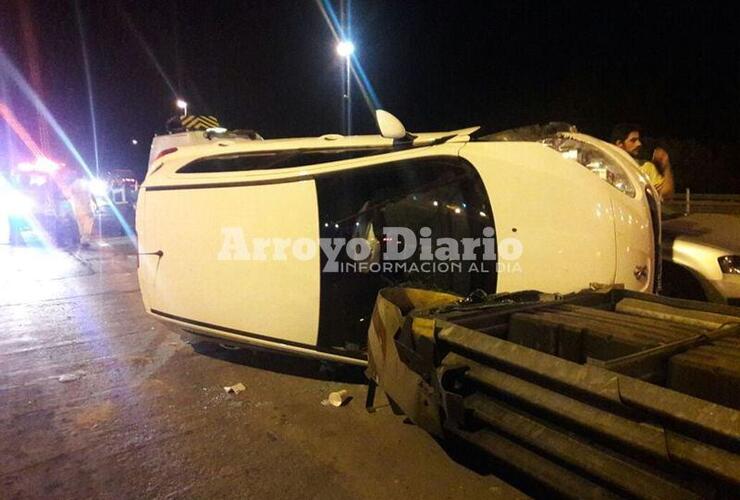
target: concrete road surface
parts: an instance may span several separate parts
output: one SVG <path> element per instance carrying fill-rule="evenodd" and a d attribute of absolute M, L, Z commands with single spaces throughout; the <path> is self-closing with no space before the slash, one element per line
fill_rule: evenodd
<path fill-rule="evenodd" d="M 515 498 L 523 495 L 490 474 L 480 474 L 452 459 L 439 443 L 383 406 L 374 414 L 368 414 L 363 406 L 366 390 L 360 370 L 351 368 L 329 369 L 316 362 L 267 353 L 201 348 L 202 354 L 145 314 L 137 289 L 135 252 L 125 239 L 109 240 L 105 246 L 76 255 L 54 250 L 0 246 L 0 498 L 399 498 Z M 330 391 L 347 388 L 354 398 L 345 408 L 324 407 L 320 403 Z M 241 382 L 247 390 L 237 395 L 225 394 L 223 387 Z"/>

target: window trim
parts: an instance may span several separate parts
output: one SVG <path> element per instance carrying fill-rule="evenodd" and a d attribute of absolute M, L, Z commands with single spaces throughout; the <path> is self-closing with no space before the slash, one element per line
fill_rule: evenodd
<path fill-rule="evenodd" d="M 194 159 L 177 169 L 174 174 L 206 174 L 263 171 L 272 171 L 291 168 L 308 167 L 343 161 L 368 158 L 396 152 L 407 148 L 400 148 L 389 145 L 384 146 L 337 147 L 331 148 L 306 148 L 256 151 L 205 156 Z M 200 162 L 227 160 L 239 160 L 266 156 L 275 154 L 276 160 L 273 164 L 251 168 L 240 168 L 224 170 L 212 170 L 192 171 L 188 170 Z M 318 155 L 323 154 L 340 156 L 340 154 L 361 153 L 356 156 L 334 158 L 326 161 L 281 165 L 281 162 L 289 161 L 304 155 L 314 154 Z"/>

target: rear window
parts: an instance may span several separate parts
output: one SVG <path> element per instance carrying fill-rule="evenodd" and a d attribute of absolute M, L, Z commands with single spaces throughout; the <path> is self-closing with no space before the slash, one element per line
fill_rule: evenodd
<path fill-rule="evenodd" d="M 314 150 L 297 150 L 225 155 L 198 159 L 180 168 L 176 173 L 208 173 L 279 169 L 319 164 L 383 154 L 395 151 L 396 150 L 386 147 L 380 148 L 357 148 Z"/>

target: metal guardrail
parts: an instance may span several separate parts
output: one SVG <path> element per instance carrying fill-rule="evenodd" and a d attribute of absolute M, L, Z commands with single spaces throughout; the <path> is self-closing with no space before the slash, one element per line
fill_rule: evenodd
<path fill-rule="evenodd" d="M 740 215 L 740 195 L 732 194 L 695 194 L 691 193 L 688 202 L 684 193 L 677 193 L 669 200 L 664 200 L 663 205 L 664 209 L 672 213 L 684 213 L 688 211 L 690 213 L 716 213 L 723 214 Z"/>
<path fill-rule="evenodd" d="M 511 471 L 540 491 L 568 498 L 731 498 L 740 488 L 740 370 L 734 362 L 740 352 L 740 308 L 663 298 L 622 290 L 599 293 L 586 292 L 557 299 L 543 295 L 531 299 L 528 295 L 490 296 L 484 303 L 424 303 L 391 289 L 379 295 L 370 335 L 370 375 L 414 422 L 436 435 L 451 435 L 486 453 L 504 471 Z M 705 347 L 723 347 L 707 354 Z"/>

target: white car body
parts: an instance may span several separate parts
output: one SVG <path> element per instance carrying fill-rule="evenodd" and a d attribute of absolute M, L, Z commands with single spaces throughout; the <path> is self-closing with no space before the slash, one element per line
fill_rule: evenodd
<path fill-rule="evenodd" d="M 740 305 L 740 274 L 724 273 L 719 264 L 719 259 L 726 256 L 740 256 L 740 217 L 733 215 L 710 213 L 697 213 L 665 221 L 664 226 L 664 235 L 663 256 L 664 260 L 687 270 L 701 287 L 705 298 L 712 302 L 727 303 L 731 305 Z"/>
<path fill-rule="evenodd" d="M 522 242 L 518 270 L 502 270 L 487 282 L 488 294 L 529 289 L 565 293 L 595 286 L 622 285 L 635 291 L 652 292 L 656 275 L 656 238 L 660 231 L 659 210 L 647 201 L 659 198 L 629 155 L 608 143 L 574 132 L 565 135 L 597 150 L 632 184 L 634 196 L 623 193 L 587 168 L 541 142 L 487 142 L 470 140 L 470 130 L 421 134 L 401 148 L 399 142 L 379 136 L 331 136 L 278 140 L 204 139 L 203 134 L 193 132 L 155 138 L 148 173 L 139 193 L 137 224 L 140 257 L 139 278 L 145 309 L 163 322 L 224 342 L 252 345 L 358 364 L 364 363 L 363 343 L 378 284 L 365 274 L 351 279 L 323 274 L 320 254 L 304 259 L 252 258 L 261 251 L 250 246 L 249 259 L 222 258 L 228 237 L 238 227 L 250 238 L 317 239 L 326 235 L 331 221 L 321 211 L 350 196 L 353 179 L 374 179 L 374 171 L 393 176 L 405 175 L 403 169 L 427 175 L 426 168 L 459 170 L 486 195 L 479 217 L 492 217 L 498 243 L 510 238 Z M 225 158 L 225 165 L 263 153 L 293 152 L 297 155 L 331 154 L 356 148 L 379 148 L 373 155 L 314 164 L 294 164 L 281 168 L 222 171 L 177 172 L 188 165 L 217 165 L 208 159 Z M 356 282 L 357 290 L 340 288 Z M 468 209 L 455 205 L 455 213 Z"/>

